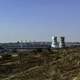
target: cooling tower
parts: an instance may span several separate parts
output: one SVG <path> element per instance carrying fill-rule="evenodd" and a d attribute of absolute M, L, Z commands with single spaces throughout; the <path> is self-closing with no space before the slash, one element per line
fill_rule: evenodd
<path fill-rule="evenodd" d="M 51 47 L 54 48 L 58 48 L 57 36 L 52 36 L 52 42 Z"/>
<path fill-rule="evenodd" d="M 65 46 L 65 37 L 62 37 L 61 35 L 59 43 L 59 48 L 64 48 Z"/>

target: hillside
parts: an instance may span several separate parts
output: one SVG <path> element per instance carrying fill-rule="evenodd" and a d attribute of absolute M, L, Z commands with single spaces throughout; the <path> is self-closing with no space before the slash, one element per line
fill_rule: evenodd
<path fill-rule="evenodd" d="M 0 62 L 0 65 L 3 67 L 0 67 L 0 73 L 1 79 L 0 80 L 80 80 L 80 75 L 79 77 L 80 73 L 80 48 L 74 48 L 70 49 L 63 49 L 47 50 L 35 50 L 29 53 L 25 52 L 18 53 L 20 54 L 18 56 L 14 58 L 10 58 L 6 60 L 0 60 L 5 62 L 4 63 L 4 64 Z M 3 70 L 6 74 L 2 73 L 1 72 L 2 68 Z"/>

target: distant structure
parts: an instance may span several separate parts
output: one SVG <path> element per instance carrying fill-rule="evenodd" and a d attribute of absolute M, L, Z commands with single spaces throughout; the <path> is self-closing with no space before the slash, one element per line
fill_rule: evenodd
<path fill-rule="evenodd" d="M 19 43 L 19 41 L 12 43 L 14 42 L 6 43 L 0 43 L 0 53 L 2 54 L 4 52 L 13 51 L 15 49 L 22 51 L 25 51 L 33 49 L 38 49 L 39 48 L 40 49 L 41 48 L 45 49 L 48 48 L 46 49 L 51 48 L 66 48 L 64 47 L 69 48 L 71 48 L 80 47 L 80 42 L 67 42 L 65 41 L 65 37 L 63 36 L 59 37 L 55 36 L 52 36 L 52 41 L 51 42 L 41 41 L 37 42 L 39 41 L 24 41 L 26 42 L 20 41 Z"/>
<path fill-rule="evenodd" d="M 54 48 L 58 48 L 57 36 L 52 36 L 52 42 L 51 47 Z"/>
<path fill-rule="evenodd" d="M 23 48 L 23 41 L 21 40 L 20 44 L 20 48 Z"/>
<path fill-rule="evenodd" d="M 64 48 L 65 46 L 65 37 L 61 36 L 58 42 L 57 37 L 58 36 L 52 36 L 52 42 L 51 47 L 54 48 Z"/>
<path fill-rule="evenodd" d="M 65 46 L 65 38 L 66 37 L 62 36 L 60 38 L 59 44 L 59 48 L 64 48 Z"/>

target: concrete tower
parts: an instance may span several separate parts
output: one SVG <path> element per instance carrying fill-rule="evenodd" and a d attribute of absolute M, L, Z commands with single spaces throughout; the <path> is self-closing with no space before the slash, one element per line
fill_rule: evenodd
<path fill-rule="evenodd" d="M 59 44 L 59 48 L 64 48 L 65 46 L 65 37 L 61 36 L 60 39 Z"/>
<path fill-rule="evenodd" d="M 57 36 L 52 36 L 52 42 L 51 47 L 54 48 L 58 48 Z"/>

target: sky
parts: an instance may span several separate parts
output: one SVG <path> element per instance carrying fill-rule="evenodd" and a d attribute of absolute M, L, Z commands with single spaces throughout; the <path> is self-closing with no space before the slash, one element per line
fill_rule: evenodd
<path fill-rule="evenodd" d="M 80 41 L 80 35 L 79 37 L 80 31 L 80 0 L 0 0 L 0 42 L 8 42 L 21 41 L 19 40 L 26 41 L 24 40 L 30 41 L 28 40 L 35 41 L 51 41 L 51 37 L 55 35 L 59 37 L 61 36 L 65 36 L 67 42 L 68 41 Z"/>

